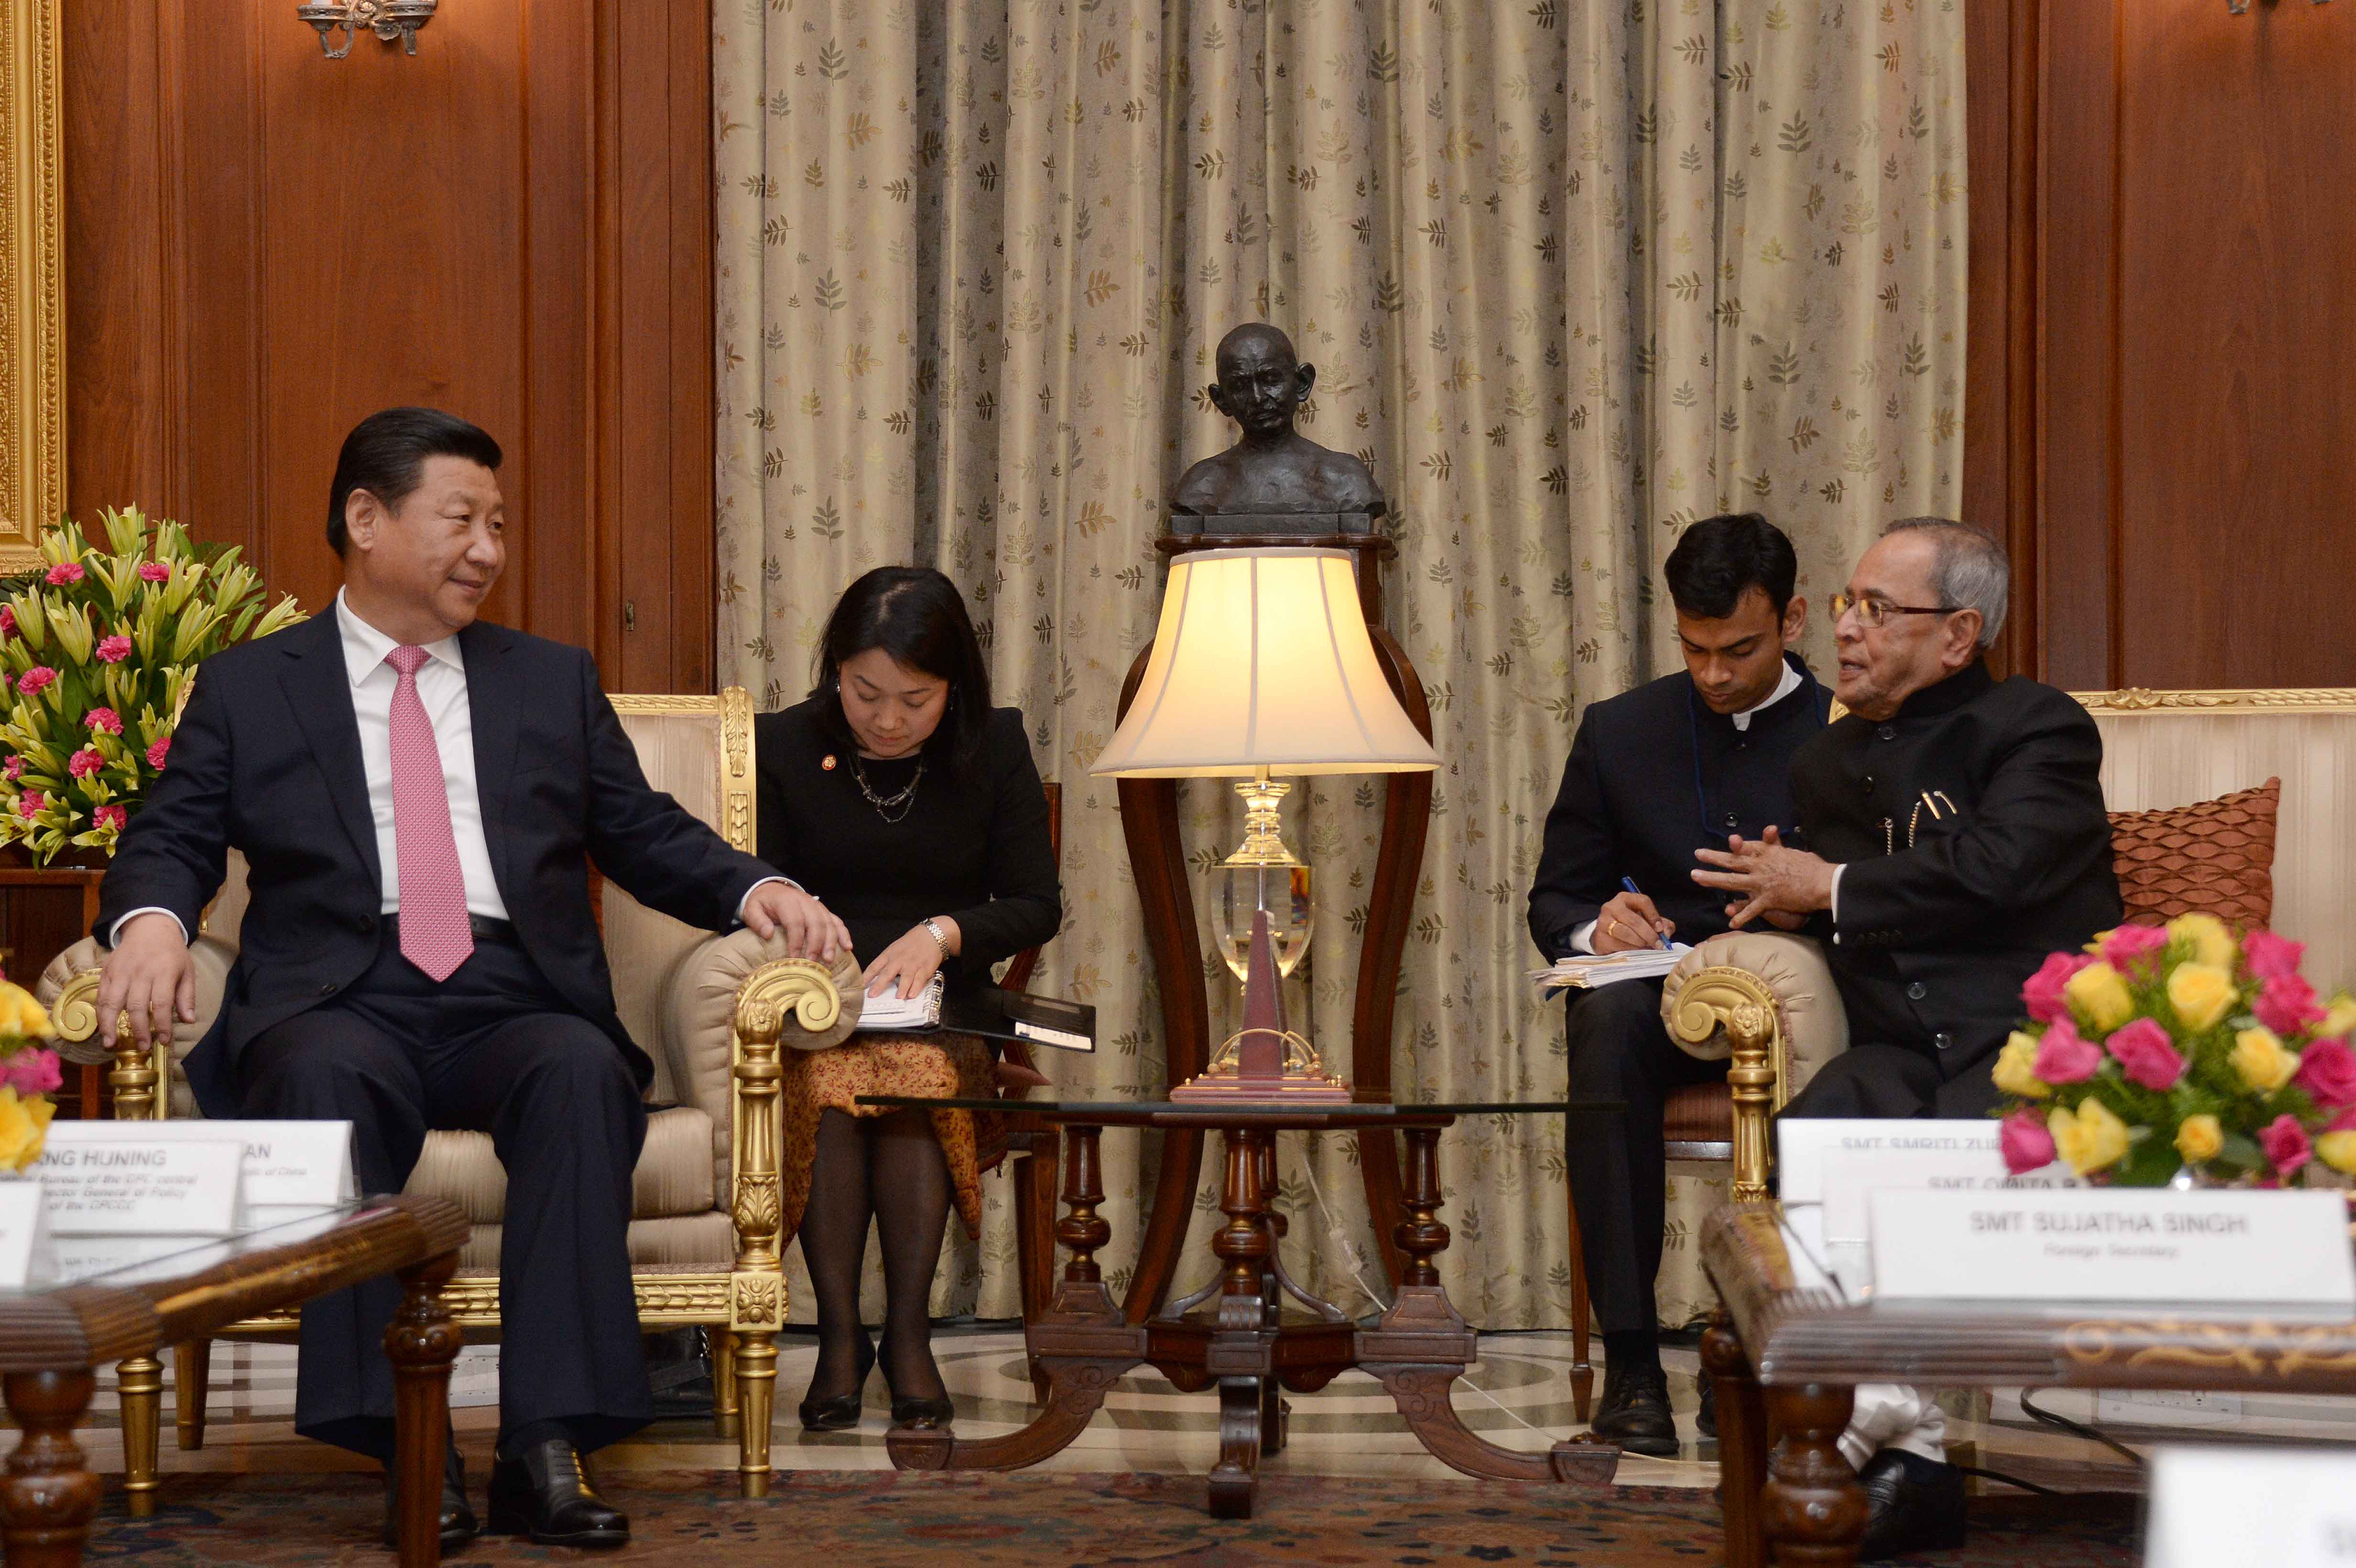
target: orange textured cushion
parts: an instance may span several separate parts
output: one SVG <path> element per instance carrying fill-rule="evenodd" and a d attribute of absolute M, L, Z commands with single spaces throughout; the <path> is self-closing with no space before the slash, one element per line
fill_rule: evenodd
<path fill-rule="evenodd" d="M 2275 851 L 2280 780 L 2274 777 L 2262 785 L 2188 805 L 2160 809 L 2111 813 L 2115 869 L 2128 920 L 2157 923 L 2196 910 L 2213 913 L 2231 926 L 2252 930 L 2270 925 L 2273 892 L 2271 868 Z"/>

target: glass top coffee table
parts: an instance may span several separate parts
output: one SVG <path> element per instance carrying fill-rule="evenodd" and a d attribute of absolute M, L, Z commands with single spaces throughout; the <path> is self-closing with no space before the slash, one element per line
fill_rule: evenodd
<path fill-rule="evenodd" d="M 40 1284 L 0 1291 L 0 1392 L 23 1435 L 0 1479 L 0 1533 L 8 1564 L 76 1563 L 102 1489 L 72 1435 L 92 1395 L 97 1366 L 119 1360 L 125 1456 L 154 1455 L 161 1391 L 158 1348 L 205 1337 L 231 1323 L 388 1274 L 399 1275 L 406 1293 L 385 1338 L 396 1381 L 396 1462 L 403 1477 L 399 1568 L 423 1568 L 440 1560 L 436 1520 L 447 1424 L 447 1381 L 460 1339 L 440 1298 L 469 1230 L 463 1211 L 447 1200 L 402 1196 L 307 1210 L 256 1211 L 250 1226 L 230 1238 L 129 1236 L 58 1238 L 55 1275 Z M 124 1479 L 133 1514 L 152 1512 L 155 1477 L 134 1471 Z"/>
<path fill-rule="evenodd" d="M 867 1096 L 862 1105 L 1018 1113 L 1058 1125 L 1064 1134 L 1062 1200 L 1066 1210 L 1055 1232 L 1070 1254 L 1049 1307 L 1024 1326 L 1029 1352 L 1048 1381 L 1044 1410 L 1025 1427 L 1001 1437 L 963 1441 L 949 1427 L 893 1427 L 885 1441 L 894 1464 L 904 1469 L 1011 1469 L 1039 1462 L 1074 1441 L 1123 1373 L 1150 1364 L 1184 1392 L 1218 1387 L 1221 1456 L 1209 1476 L 1209 1511 L 1216 1518 L 1251 1517 L 1259 1459 L 1284 1443 L 1281 1390 L 1312 1392 L 1354 1366 L 1378 1379 L 1424 1447 L 1457 1470 L 1483 1478 L 1610 1483 L 1620 1454 L 1612 1444 L 1561 1442 L 1541 1455 L 1498 1447 L 1464 1427 L 1449 1402 L 1450 1386 L 1478 1358 L 1477 1335 L 1448 1300 L 1433 1261 L 1449 1245 L 1436 1162 L 1440 1133 L 1463 1115 L 1615 1116 L 1620 1101 L 1228 1104 L 1162 1099 L 1023 1100 Z M 1286 1221 L 1273 1211 L 1278 1184 L 1275 1134 L 1282 1130 L 1398 1130 L 1407 1144 L 1401 1202 L 1392 1236 L 1408 1260 L 1394 1303 L 1375 1328 L 1363 1328 L 1294 1281 L 1280 1255 Z M 1106 1287 L 1096 1254 L 1112 1237 L 1103 1216 L 1098 1134 L 1106 1127 L 1190 1128 L 1220 1133 L 1225 1148 L 1221 1210 L 1228 1218 L 1209 1242 L 1223 1268 L 1211 1285 L 1133 1325 Z"/>

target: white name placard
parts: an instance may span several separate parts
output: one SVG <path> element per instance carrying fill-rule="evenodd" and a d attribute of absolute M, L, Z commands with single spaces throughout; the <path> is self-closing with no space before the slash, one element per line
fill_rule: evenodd
<path fill-rule="evenodd" d="M 1777 1118 L 1778 1195 L 1785 1205 L 1819 1202 L 1826 1200 L 1826 1159 L 1830 1156 L 1884 1152 L 1932 1156 L 1986 1150 L 2001 1168 L 1998 1125 L 1994 1121 L 1815 1119 Z"/>
<path fill-rule="evenodd" d="M 2060 1188 L 2079 1184 L 2066 1164 L 2058 1163 L 2017 1176 L 2009 1173 L 1997 1148 L 1881 1149 L 1861 1150 L 1837 1148 L 1826 1151 L 1823 1166 L 1824 1233 L 1829 1241 L 1869 1242 L 1869 1195 L 1876 1190 L 1900 1189 L 1961 1190 Z"/>
<path fill-rule="evenodd" d="M 2356 1461 L 2344 1451 L 2237 1446 L 2159 1448 L 2152 1454 L 2145 1568 L 2218 1568 L 2226 1563 L 2266 1564 L 2266 1568 L 2349 1568 L 2356 1563 Z"/>
<path fill-rule="evenodd" d="M 205 1140 L 190 1137 L 138 1140 L 59 1138 L 53 1133 L 77 1124 L 55 1123 L 43 1155 L 27 1172 L 41 1183 L 50 1231 L 59 1236 L 104 1234 L 220 1236 L 234 1233 L 241 1218 L 240 1170 L 243 1156 L 242 1142 L 233 1136 Z"/>
<path fill-rule="evenodd" d="M 0 1179 L 0 1287 L 19 1289 L 48 1284 L 55 1276 L 55 1259 L 40 1184 L 28 1179 Z"/>
<path fill-rule="evenodd" d="M 2173 1304 L 2301 1306 L 2356 1312 L 2356 1254 L 2351 1253 L 2346 1207 L 2338 1192 L 2184 1191 L 2167 1189 L 2057 1189 L 1983 1190 L 1881 1189 L 1869 1198 L 1875 1282 L 1879 1298 L 2149 1302 Z"/>
<path fill-rule="evenodd" d="M 352 1124 L 345 1121 L 183 1120 L 160 1122 L 107 1121 L 52 1122 L 49 1147 L 195 1141 L 238 1140 L 243 1148 L 241 1174 L 242 1201 L 251 1206 L 328 1206 L 358 1198 L 351 1159 Z"/>

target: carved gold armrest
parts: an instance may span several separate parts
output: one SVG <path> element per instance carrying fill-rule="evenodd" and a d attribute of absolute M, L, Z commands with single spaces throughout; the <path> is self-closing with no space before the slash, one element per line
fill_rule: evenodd
<path fill-rule="evenodd" d="M 75 975 L 59 991 L 50 1010 L 54 1042 L 61 1058 L 85 1065 L 111 1064 L 108 1078 L 118 1120 L 158 1119 L 159 1086 L 169 1083 L 170 1047 L 160 1042 L 151 1049 L 143 1049 L 129 1026 L 127 1012 L 117 1016 L 116 1048 L 110 1052 L 98 1040 L 99 1021 L 95 999 L 102 972 L 93 967 Z"/>
<path fill-rule="evenodd" d="M 1734 1177 L 1731 1194 L 1736 1200 L 1764 1200 L 1768 1195 L 1768 1120 L 1784 1099 L 1785 1050 L 1779 1033 L 1777 1000 L 1766 983 L 1746 969 L 1715 965 L 1694 972 L 1679 988 L 1670 1010 L 1670 1031 L 1686 1046 L 1703 1046 L 1723 1029 L 1731 1052 L 1728 1077 L 1732 1103 Z"/>

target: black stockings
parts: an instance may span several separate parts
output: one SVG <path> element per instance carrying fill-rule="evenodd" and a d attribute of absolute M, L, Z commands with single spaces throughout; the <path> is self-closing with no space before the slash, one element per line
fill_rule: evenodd
<path fill-rule="evenodd" d="M 871 1215 L 880 1236 L 886 1303 L 883 1356 L 885 1374 L 896 1399 L 938 1399 L 946 1392 L 929 1347 L 929 1298 L 951 1200 L 949 1171 L 926 1111 L 904 1110 L 878 1117 L 853 1117 L 830 1108 L 819 1117 L 809 1196 L 798 1234 L 812 1283 L 819 1347 L 809 1397 L 814 1400 L 851 1393 L 863 1382 L 871 1353 L 859 1313 L 859 1285 Z"/>

